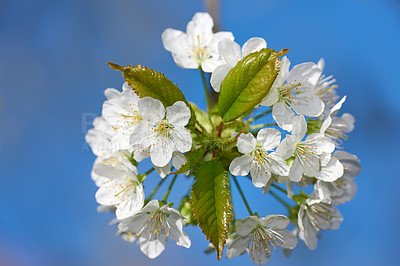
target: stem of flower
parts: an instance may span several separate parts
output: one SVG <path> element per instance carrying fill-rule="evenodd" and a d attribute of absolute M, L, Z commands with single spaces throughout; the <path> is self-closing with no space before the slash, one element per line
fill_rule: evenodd
<path fill-rule="evenodd" d="M 143 174 L 139 175 L 138 176 L 138 181 L 141 183 L 144 181 L 147 176 L 148 175 L 156 169 L 154 167 L 150 169 Z"/>
<path fill-rule="evenodd" d="M 160 180 L 159 184 L 156 186 L 149 196 L 145 201 L 145 205 L 151 200 L 160 187 L 166 179 L 168 176 Z"/>
<path fill-rule="evenodd" d="M 211 103 L 209 92 L 206 79 L 205 76 L 204 71 L 200 68 L 201 75 L 203 83 L 204 89 L 205 94 L 207 102 L 207 111 L 210 111 Z"/>
<path fill-rule="evenodd" d="M 270 194 L 275 198 L 282 204 L 288 208 L 291 208 L 291 206 L 284 201 L 276 194 L 272 191 L 269 191 Z"/>
<path fill-rule="evenodd" d="M 251 130 L 256 129 L 257 129 L 265 127 L 273 126 L 277 126 L 277 124 L 275 123 L 271 123 L 267 124 L 261 124 L 255 125 L 250 127 Z"/>
<path fill-rule="evenodd" d="M 203 134 L 207 135 L 208 137 L 209 134 L 204 126 L 197 120 L 195 121 L 196 123 L 200 128 Z"/>
<path fill-rule="evenodd" d="M 287 191 L 284 189 L 275 184 L 272 183 L 271 186 L 277 189 L 286 194 L 287 194 Z"/>
<path fill-rule="evenodd" d="M 240 186 L 238 182 L 237 181 L 236 177 L 232 175 L 232 177 L 238 189 L 241 196 L 248 211 L 251 217 L 252 215 L 253 217 L 253 214 L 246 199 Z"/>
<path fill-rule="evenodd" d="M 258 119 L 259 118 L 260 118 L 272 112 L 272 109 L 270 109 L 254 117 L 250 118 L 246 121 L 251 122 L 252 122 Z"/>
<path fill-rule="evenodd" d="M 166 202 L 172 188 L 172 186 L 173 186 L 178 175 L 176 174 L 175 174 L 173 179 L 162 201 L 163 202 L 167 203 Z"/>

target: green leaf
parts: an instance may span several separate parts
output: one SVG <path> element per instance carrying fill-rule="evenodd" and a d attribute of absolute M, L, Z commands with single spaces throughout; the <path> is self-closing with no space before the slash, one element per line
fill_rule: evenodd
<path fill-rule="evenodd" d="M 222 166 L 221 162 L 217 160 L 213 160 L 211 161 L 207 161 L 198 166 L 195 173 L 195 182 L 192 186 L 191 198 L 190 201 L 192 208 L 192 213 L 198 221 L 199 225 L 206 237 L 213 245 L 217 251 L 217 255 L 218 261 L 222 256 L 223 250 L 228 236 L 229 228 L 229 224 L 232 220 L 233 214 L 233 209 L 231 201 L 230 185 L 228 173 Z"/>
<path fill-rule="evenodd" d="M 206 150 L 206 146 L 202 146 L 196 149 L 193 149 L 185 154 L 185 157 L 187 161 L 176 173 L 177 174 L 181 174 L 192 169 L 195 165 L 202 162 L 203 157 Z"/>
<path fill-rule="evenodd" d="M 280 62 L 279 57 L 287 53 L 287 49 L 277 52 L 271 49 L 265 48 L 258 52 L 252 53 L 250 54 L 240 61 L 237 64 L 227 75 L 222 82 L 221 87 L 218 106 L 219 112 L 222 117 L 224 122 L 230 122 L 251 111 L 255 106 L 259 104 L 268 93 L 280 69 Z"/>
<path fill-rule="evenodd" d="M 108 65 L 115 70 L 121 71 L 123 76 L 128 83 L 133 89 L 135 93 L 141 97 L 151 97 L 160 100 L 165 107 L 171 106 L 178 101 L 184 101 L 191 111 L 191 116 L 190 120 L 188 124 L 189 127 L 193 126 L 195 121 L 195 116 L 194 112 L 181 91 L 176 84 L 175 84 L 170 80 L 163 74 L 152 69 L 144 66 L 139 65 L 135 67 L 131 65 L 127 67 L 121 66 L 114 63 L 108 62 Z"/>

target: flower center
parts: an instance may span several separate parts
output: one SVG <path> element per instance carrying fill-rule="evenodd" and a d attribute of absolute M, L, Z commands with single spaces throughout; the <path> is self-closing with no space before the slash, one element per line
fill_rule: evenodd
<path fill-rule="evenodd" d="M 141 231 L 134 236 L 138 237 L 144 233 L 149 234 L 148 236 L 148 240 L 155 239 L 158 244 L 159 235 L 163 234 L 165 238 L 169 236 L 169 232 L 171 228 L 167 219 L 168 215 L 168 214 L 165 213 L 160 211 L 156 211 L 153 215 L 148 218 L 147 221 L 142 221 L 142 224 L 145 224 Z"/>
<path fill-rule="evenodd" d="M 317 230 L 318 231 L 320 231 L 320 227 L 324 225 L 325 224 L 329 224 L 333 223 L 331 221 L 336 214 L 338 212 L 332 208 L 328 205 L 324 203 L 317 203 L 319 204 L 314 204 L 308 207 L 308 208 L 306 212 L 309 219 L 311 223 Z"/>
<path fill-rule="evenodd" d="M 192 48 L 192 53 L 190 57 L 191 57 L 196 60 L 198 64 L 200 64 L 205 60 L 211 58 L 207 50 L 207 45 L 202 45 L 200 40 L 200 36 L 198 34 L 197 36 L 197 45 L 194 45 Z"/>
<path fill-rule="evenodd" d="M 301 93 L 303 92 L 299 91 L 299 87 L 302 85 L 299 83 L 295 85 L 292 85 L 286 84 L 282 87 L 278 88 L 279 96 L 279 101 L 284 103 L 289 106 L 291 103 L 293 99 L 293 95 L 296 95 Z"/>
<path fill-rule="evenodd" d="M 153 129 L 157 137 L 162 136 L 160 137 L 165 137 L 169 138 L 170 136 L 170 132 L 174 127 L 170 124 L 169 124 L 167 120 L 163 120 L 159 122 L 158 122 Z"/>

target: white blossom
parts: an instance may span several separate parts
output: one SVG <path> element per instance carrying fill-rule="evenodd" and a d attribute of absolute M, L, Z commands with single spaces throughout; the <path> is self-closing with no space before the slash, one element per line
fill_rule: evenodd
<path fill-rule="evenodd" d="M 315 185 L 315 190 L 317 190 L 321 198 L 326 200 L 333 205 L 339 205 L 349 201 L 353 198 L 357 191 L 357 186 L 354 181 L 354 177 L 358 176 L 361 170 L 361 166 L 359 164 L 359 159 L 354 155 L 341 150 L 333 152 L 332 157 L 337 158 L 344 167 L 344 173 L 339 179 L 332 182 L 326 182 L 318 180 Z"/>
<path fill-rule="evenodd" d="M 145 152 L 149 149 L 151 161 L 155 166 L 162 167 L 166 166 L 171 161 L 173 152 L 178 151 L 182 153 L 189 151 L 192 145 L 192 139 L 189 131 L 185 128 L 191 116 L 190 110 L 183 101 L 176 102 L 171 106 L 165 109 L 160 101 L 150 97 L 140 98 L 138 104 L 139 110 L 142 115 L 143 121 L 134 130 L 131 136 L 130 141 L 132 145 L 137 145 L 141 148 L 141 153 Z"/>
<path fill-rule="evenodd" d="M 290 60 L 285 56 L 282 60 L 281 64 L 281 68 L 278 75 L 273 84 L 268 94 L 261 103 L 261 105 L 268 106 L 272 106 L 272 116 L 280 127 L 285 130 L 290 131 L 292 130 L 292 124 L 294 116 L 297 114 L 313 117 L 317 117 L 322 114 L 324 107 L 324 103 L 316 96 L 311 91 L 321 74 L 321 71 L 316 64 L 310 62 L 297 65 L 289 72 Z"/>
<path fill-rule="evenodd" d="M 141 250 L 145 255 L 152 259 L 160 255 L 166 247 L 168 238 L 174 240 L 177 244 L 177 245 L 189 248 L 191 244 L 190 239 L 182 229 L 182 220 L 185 219 L 177 210 L 172 208 L 167 205 L 160 206 L 159 201 L 157 200 L 152 200 L 139 212 L 131 218 L 121 221 L 118 226 L 120 233 L 131 233 L 137 240 Z"/>
<path fill-rule="evenodd" d="M 129 146 L 129 139 L 134 129 L 142 119 L 138 109 L 139 95 L 138 97 L 126 81 L 123 85 L 123 92 L 110 88 L 104 92 L 108 99 L 103 103 L 102 116 L 107 122 L 107 133 L 112 136 L 111 141 L 113 143 L 119 143 Z"/>
<path fill-rule="evenodd" d="M 290 221 L 286 216 L 280 215 L 269 215 L 264 218 L 259 218 L 255 216 L 246 217 L 244 220 L 238 219 L 235 224 L 237 236 L 228 244 L 227 255 L 228 259 L 241 255 L 246 250 L 255 264 L 259 265 L 265 264 L 269 261 L 272 249 L 278 247 L 292 249 L 297 245 L 298 240 L 293 234 L 293 233 L 285 229 L 290 222 Z"/>
<path fill-rule="evenodd" d="M 305 204 L 301 205 L 299 210 L 298 215 L 299 237 L 304 241 L 306 245 L 310 250 L 314 250 L 317 246 L 317 234 L 322 230 L 328 230 L 326 229 L 337 230 L 343 220 L 343 219 L 339 211 L 332 205 L 325 202 L 321 199 L 317 198 L 308 198 Z"/>
<path fill-rule="evenodd" d="M 251 53 L 259 51 L 262 49 L 267 47 L 266 41 L 261 38 L 255 37 L 250 39 L 243 45 L 242 50 L 237 43 L 230 39 L 225 39 L 220 42 L 218 46 L 219 53 L 224 61 L 224 63 L 217 67 L 212 73 L 210 82 L 213 88 L 216 92 L 220 92 L 220 87 L 223 80 L 230 70 L 235 67 L 238 62 Z"/>
<path fill-rule="evenodd" d="M 179 66 L 183 68 L 196 69 L 201 67 L 206 72 L 213 72 L 217 66 L 221 65 L 223 61 L 218 52 L 218 45 L 220 41 L 226 38 L 231 40 L 235 40 L 231 32 L 222 32 L 213 33 L 212 29 L 214 25 L 213 19 L 211 17 L 208 13 L 203 13 L 197 12 L 187 26 L 186 33 L 175 29 L 167 28 L 162 34 L 162 41 L 165 49 L 171 52 L 175 62 Z"/>
<path fill-rule="evenodd" d="M 117 153 L 106 158 L 102 158 L 94 167 L 93 170 L 96 175 L 106 178 L 100 186 L 96 194 L 96 199 L 99 204 L 106 206 L 112 206 L 116 207 L 116 213 L 117 219 L 125 219 L 137 213 L 143 207 L 145 194 L 144 196 L 143 185 L 138 180 L 136 167 L 129 161 L 125 154 L 121 153 Z"/>
<path fill-rule="evenodd" d="M 316 95 L 323 101 L 325 105 L 324 116 L 326 116 L 328 112 L 335 104 L 339 99 L 339 97 L 336 92 L 337 85 L 332 85 L 336 82 L 336 78 L 335 80 L 332 75 L 328 76 L 322 75 L 323 69 L 324 71 L 325 62 L 323 58 L 321 58 L 318 62 L 317 66 L 321 70 L 321 74 L 316 84 L 312 89 L 312 93 Z"/>
<path fill-rule="evenodd" d="M 303 115 L 294 117 L 292 135 L 287 135 L 286 137 L 277 148 L 277 153 L 285 160 L 293 156 L 294 156 L 294 160 L 290 170 L 289 177 L 291 181 L 298 182 L 301 180 L 303 174 L 310 177 L 319 177 L 322 164 L 321 163 L 321 158 L 329 162 L 330 154 L 335 150 L 335 145 L 330 140 L 322 134 L 310 134 L 303 142 L 302 140 L 306 134 L 307 130 L 307 123 Z"/>
<path fill-rule="evenodd" d="M 244 155 L 234 158 L 230 165 L 229 170 L 233 175 L 238 176 L 238 175 L 245 176 L 250 172 L 254 186 L 259 187 L 266 186 L 271 177 L 271 173 L 279 175 L 288 175 L 289 171 L 289 167 L 283 159 L 275 152 L 268 152 L 276 148 L 280 142 L 281 138 L 281 134 L 277 129 L 269 128 L 264 128 L 258 132 L 257 139 L 250 133 L 244 134 L 240 134 L 237 140 L 237 146 L 240 153 L 244 154 Z"/>
<path fill-rule="evenodd" d="M 323 122 L 321 126 L 320 133 L 332 139 L 337 147 L 341 146 L 342 142 L 348 138 L 347 133 L 351 132 L 354 128 L 355 119 L 351 114 L 347 113 L 344 114 L 340 117 L 336 116 L 342 105 L 346 99 L 345 95 L 339 102 L 332 107 L 329 113 L 326 118 Z"/>

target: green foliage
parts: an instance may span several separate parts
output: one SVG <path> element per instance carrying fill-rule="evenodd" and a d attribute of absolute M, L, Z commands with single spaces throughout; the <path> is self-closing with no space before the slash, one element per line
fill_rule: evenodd
<path fill-rule="evenodd" d="M 185 173 L 185 172 L 190 170 L 197 164 L 201 163 L 203 159 L 206 148 L 205 146 L 201 146 L 198 148 L 192 149 L 192 150 L 184 154 L 187 161 L 176 173 L 178 174 Z"/>
<path fill-rule="evenodd" d="M 123 76 L 128 83 L 133 89 L 140 97 L 151 97 L 160 100 L 163 104 L 165 108 L 172 105 L 177 101 L 182 101 L 187 104 L 191 111 L 191 117 L 187 127 L 193 127 L 195 120 L 195 115 L 193 110 L 185 98 L 183 94 L 176 84 L 175 84 L 170 80 L 163 74 L 152 69 L 144 66 L 139 65 L 135 67 L 131 65 L 127 67 L 121 66 L 114 63 L 108 62 L 108 65 L 115 70 L 121 71 Z"/>
<path fill-rule="evenodd" d="M 219 113 L 223 118 L 223 122 L 230 122 L 251 111 L 254 107 L 258 105 L 268 93 L 280 69 L 280 62 L 279 57 L 285 54 L 288 50 L 286 49 L 279 52 L 265 48 L 258 52 L 252 53 L 247 56 L 236 65 L 226 76 L 221 85 L 218 107 Z"/>
<path fill-rule="evenodd" d="M 186 220 L 186 224 L 195 225 L 199 224 L 198 223 L 197 220 L 195 220 L 192 213 L 191 212 L 190 199 L 188 195 L 184 197 L 183 197 L 179 206 L 178 209 L 181 214 L 187 218 Z"/>
<path fill-rule="evenodd" d="M 232 220 L 233 214 L 233 209 L 231 201 L 231 196 L 228 172 L 223 167 L 220 161 L 216 160 L 202 162 L 197 168 L 194 174 L 195 176 L 195 182 L 192 186 L 191 198 L 190 201 L 192 208 L 192 213 L 198 221 L 199 225 L 206 237 L 213 245 L 217 252 L 217 259 L 221 258 L 228 234 L 229 230 L 229 224 Z"/>

